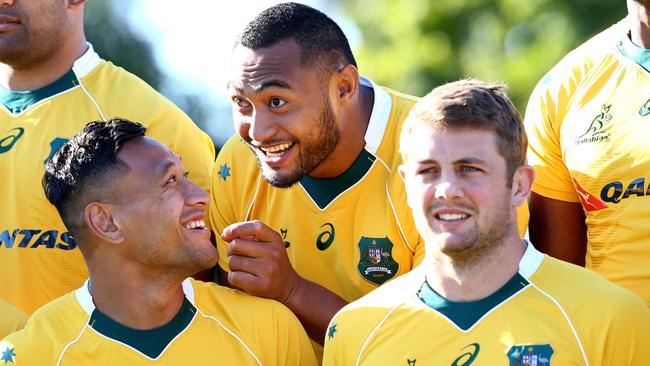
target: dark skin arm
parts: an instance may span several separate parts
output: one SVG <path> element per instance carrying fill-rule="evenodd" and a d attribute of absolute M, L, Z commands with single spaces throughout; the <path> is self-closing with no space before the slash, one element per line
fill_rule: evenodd
<path fill-rule="evenodd" d="M 252 295 L 274 299 L 284 304 L 298 317 L 309 336 L 322 345 L 329 322 L 333 317 L 347 302 L 334 293 L 315 283 L 300 277 L 293 268 L 286 253 L 281 235 L 259 221 L 253 221 L 233 224 L 224 229 L 222 235 L 223 240 L 229 243 L 227 251 L 228 257 L 228 262 L 231 272 L 226 272 L 218 268 L 219 283 L 223 285 L 240 289 Z"/>
<path fill-rule="evenodd" d="M 554 257 L 563 260 L 579 265 L 584 266 L 587 244 L 587 230 L 584 211 L 580 203 L 566 202 L 545 197 L 531 192 L 529 208 L 530 212 L 529 231 L 530 239 L 537 249 Z"/>

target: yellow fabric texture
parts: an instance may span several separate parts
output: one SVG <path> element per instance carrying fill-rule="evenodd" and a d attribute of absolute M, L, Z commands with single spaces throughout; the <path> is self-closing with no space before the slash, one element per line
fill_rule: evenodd
<path fill-rule="evenodd" d="M 650 213 L 648 199 L 650 176 L 650 153 L 646 136 L 650 133 L 650 75 L 647 69 L 635 59 L 647 58 L 650 53 L 633 45 L 627 35 L 628 29 L 624 21 L 602 32 L 569 54 L 542 79 L 531 96 L 525 118 L 529 141 L 528 161 L 537 170 L 533 191 L 544 197 L 567 202 L 579 202 L 584 209 L 588 231 L 586 266 L 612 281 L 637 293 L 650 305 L 650 267 L 646 261 L 650 252 L 650 226 L 646 223 Z M 636 51 L 636 57 L 623 54 L 625 49 Z"/>
<path fill-rule="evenodd" d="M 640 298 L 628 291 L 583 268 L 537 253 L 543 259 L 541 264 L 527 279 L 526 285 L 503 301 L 479 313 L 480 318 L 468 328 L 463 330 L 442 313 L 427 305 L 416 295 L 425 280 L 424 272 L 418 269 L 397 279 L 342 309 L 331 322 L 325 345 L 324 366 L 353 365 L 506 365 L 526 364 L 549 365 L 650 365 L 650 312 Z M 459 305 L 453 302 L 446 305 L 452 308 Z"/>
<path fill-rule="evenodd" d="M 11 335 L 0 342 L 0 354 L 11 356 L 15 365 L 215 365 L 257 365 L 258 361 L 263 365 L 317 365 L 309 339 L 296 317 L 286 308 L 275 301 L 255 297 L 211 283 L 187 280 L 191 284 L 196 311 L 190 323 L 164 346 L 164 350 L 154 358 L 149 357 L 136 349 L 94 329 L 88 323 L 91 314 L 81 305 L 80 298 L 90 295 L 81 289 L 59 298 L 38 310 L 31 318 L 24 329 Z"/>

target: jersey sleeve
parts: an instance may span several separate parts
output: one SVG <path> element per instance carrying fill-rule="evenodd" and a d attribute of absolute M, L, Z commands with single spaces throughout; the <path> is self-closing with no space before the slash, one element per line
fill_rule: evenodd
<path fill-rule="evenodd" d="M 207 191 L 210 189 L 212 168 L 215 157 L 215 148 L 209 136 L 198 128 L 190 118 L 182 111 L 170 102 L 165 104 L 162 110 L 158 114 L 154 115 L 147 128 L 146 135 L 160 142 L 165 144 L 172 150 L 181 157 L 182 162 L 185 169 L 189 174 L 189 178 L 194 182 Z"/>
<path fill-rule="evenodd" d="M 571 202 L 579 202 L 575 191 L 570 174 L 563 160 L 560 130 L 566 108 L 570 102 L 574 86 L 571 77 L 562 75 L 565 62 L 561 62 L 538 83 L 529 100 L 525 115 L 525 125 L 529 142 L 527 158 L 529 164 L 535 168 L 536 176 L 532 190 L 536 193 L 549 198 Z M 563 76 L 568 80 L 562 80 Z"/>
<path fill-rule="evenodd" d="M 23 327 L 27 320 L 27 315 L 19 309 L 1 299 L 0 300 L 0 338 L 7 336 L 7 335 L 20 329 Z"/>
<path fill-rule="evenodd" d="M 314 366 L 319 365 L 313 348 L 309 338 L 301 324 L 297 318 L 289 309 L 274 301 L 268 301 L 273 305 L 273 316 L 265 319 L 275 323 L 265 327 L 257 327 L 260 333 L 259 336 L 264 349 L 267 362 L 263 364 L 294 366 Z M 268 329 L 275 329 L 273 333 L 267 335 Z"/>
<path fill-rule="evenodd" d="M 262 178 L 253 154 L 241 139 L 235 134 L 222 148 L 213 167 L 213 183 L 210 190 L 210 202 L 208 210 L 208 220 L 207 224 L 214 233 L 219 255 L 218 264 L 224 271 L 229 271 L 226 252 L 227 243 L 222 240 L 220 235 L 224 228 L 231 224 L 247 220 L 247 212 L 251 205 L 256 191 L 261 183 Z"/>
<path fill-rule="evenodd" d="M 358 357 L 361 352 L 365 342 L 371 334 L 372 329 L 368 329 L 368 324 L 378 325 L 383 315 L 385 315 L 384 309 L 361 307 L 359 301 L 349 304 L 338 312 L 331 321 L 327 329 L 325 340 L 323 360 L 323 366 L 340 366 L 355 365 Z"/>

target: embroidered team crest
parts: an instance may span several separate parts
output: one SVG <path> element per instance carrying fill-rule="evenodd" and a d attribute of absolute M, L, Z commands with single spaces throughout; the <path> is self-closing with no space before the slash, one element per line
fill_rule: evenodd
<path fill-rule="evenodd" d="M 542 345 L 513 345 L 509 350 L 507 354 L 510 362 L 510 366 L 550 366 L 550 358 L 554 352 L 550 344 L 546 344 Z"/>
<path fill-rule="evenodd" d="M 358 268 L 361 275 L 368 281 L 378 285 L 382 284 L 395 276 L 399 268 L 399 264 L 392 258 L 392 251 L 393 245 L 387 237 L 381 238 L 375 238 L 361 237 L 359 242 L 360 258 Z"/>

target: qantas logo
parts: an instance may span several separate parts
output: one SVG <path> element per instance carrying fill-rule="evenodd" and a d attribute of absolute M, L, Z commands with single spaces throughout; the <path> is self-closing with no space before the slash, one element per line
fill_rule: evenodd
<path fill-rule="evenodd" d="M 641 197 L 650 195 L 650 186 L 646 187 L 645 178 L 641 177 L 634 180 L 625 186 L 623 182 L 617 181 L 606 184 L 602 189 L 600 196 L 603 201 L 617 204 L 623 200 L 631 197 L 632 196 Z"/>
<path fill-rule="evenodd" d="M 14 229 L 13 231 L 5 230 L 0 233 L 0 248 L 39 248 L 69 250 L 75 249 L 78 245 L 70 233 L 66 232 L 59 233 L 57 230 L 50 230 L 44 231 L 37 229 Z"/>
<path fill-rule="evenodd" d="M 596 211 L 604 209 L 609 207 L 605 203 L 599 200 L 588 192 L 583 188 L 582 188 L 575 178 L 573 181 L 581 203 L 583 207 L 586 211 Z"/>

